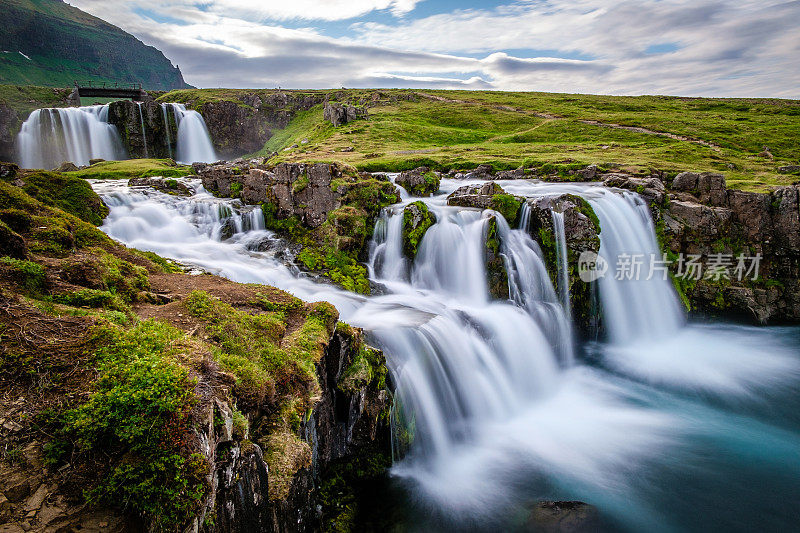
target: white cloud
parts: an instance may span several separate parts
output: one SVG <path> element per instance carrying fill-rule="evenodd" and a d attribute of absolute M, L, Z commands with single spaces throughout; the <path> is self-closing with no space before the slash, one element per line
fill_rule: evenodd
<path fill-rule="evenodd" d="M 120 26 L 158 48 L 181 67 L 188 82 L 201 86 L 272 87 L 404 86 L 463 87 L 621 94 L 675 94 L 679 95 L 800 97 L 800 71 L 795 64 L 800 51 L 800 1 L 750 0 L 571 0 L 521 0 L 491 9 L 465 9 L 414 19 L 414 9 L 420 0 L 385 0 L 262 2 L 251 0 L 211 0 L 201 12 L 192 0 L 142 0 L 137 3 L 103 0 L 71 0 L 75 5 Z M 325 21 L 350 19 L 377 10 L 388 10 L 406 17 L 393 19 L 391 25 L 357 21 L 351 24 L 351 36 L 334 38 L 325 35 Z M 183 23 L 157 22 L 132 12 L 133 6 L 149 10 L 168 20 L 177 19 Z M 263 23 L 267 20 L 303 19 L 307 28 L 285 28 L 279 22 Z M 666 53 L 644 53 L 651 45 L 670 45 Z"/>

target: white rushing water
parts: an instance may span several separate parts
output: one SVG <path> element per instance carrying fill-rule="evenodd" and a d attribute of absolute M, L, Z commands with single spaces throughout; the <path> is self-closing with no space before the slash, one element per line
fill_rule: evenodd
<path fill-rule="evenodd" d="M 27 168 L 53 169 L 65 162 L 71 162 L 79 166 L 88 165 L 91 159 L 120 160 L 128 157 L 116 127 L 108 122 L 109 109 L 107 105 L 61 108 L 47 108 L 35 110 L 22 125 L 17 138 L 18 159 L 21 166 Z M 177 127 L 175 156 L 178 162 L 189 164 L 195 162 L 212 162 L 218 160 L 204 120 L 198 112 L 186 109 L 183 104 L 166 103 L 161 105 L 168 154 L 172 157 L 172 146 L 169 110 L 173 113 Z M 142 104 L 137 102 L 137 112 L 143 140 L 144 156 L 149 157 L 151 149 L 148 144 Z"/>
<path fill-rule="evenodd" d="M 213 162 L 218 160 L 211 141 L 205 121 L 198 111 L 187 110 L 184 104 L 168 103 L 161 106 L 169 106 L 173 111 L 178 129 L 177 134 L 176 161 L 188 164 L 196 162 Z"/>
<path fill-rule="evenodd" d="M 736 530 L 739 501 L 762 505 L 755 494 L 713 503 L 730 514 L 711 513 L 683 521 L 674 509 L 691 516 L 692 508 L 670 495 L 682 493 L 701 500 L 715 490 L 732 490 L 731 478 L 745 486 L 763 484 L 763 478 L 745 476 L 735 466 L 741 462 L 764 464 L 768 471 L 782 468 L 789 480 L 800 475 L 800 449 L 795 430 L 774 425 L 762 408 L 769 391 L 789 390 L 797 381 L 797 348 L 790 340 L 730 327 L 685 326 L 673 290 L 664 280 L 601 280 L 600 295 L 611 342 L 590 345 L 602 366 L 587 365 L 575 354 L 572 327 L 550 281 L 538 244 L 524 230 L 512 229 L 498 216 L 498 234 L 509 279 L 508 299 L 493 300 L 488 295 L 484 250 L 487 224 L 494 213 L 445 206 L 444 195 L 424 200 L 436 217 L 412 263 L 402 253 L 402 204 L 386 209 L 377 224 L 368 264 L 373 281 L 384 286 L 383 294 L 367 297 L 349 293 L 301 274 L 284 259 L 280 242 L 263 227 L 260 211 L 208 195 L 195 180 L 196 195 L 184 198 L 145 189 L 131 190 L 122 182 L 105 181 L 92 184 L 112 210 L 101 229 L 126 244 L 192 264 L 237 281 L 269 283 L 309 301 L 328 300 L 339 309 L 342 320 L 364 328 L 385 353 L 395 388 L 394 429 L 395 477 L 408 487 L 411 504 L 423 515 L 411 530 L 507 530 L 525 508 L 538 499 L 582 499 L 600 507 L 617 528 L 657 531 L 702 530 L 696 523 Z M 601 223 L 601 255 L 652 251 L 655 240 L 652 224 L 635 196 L 594 187 L 501 182 L 510 193 L 530 196 L 568 192 L 582 195 L 594 206 Z M 713 395 L 717 404 L 747 406 L 744 415 L 698 401 L 695 392 Z M 441 187 L 447 192 L 464 183 L 444 181 Z"/>
<path fill-rule="evenodd" d="M 20 164 L 24 168 L 54 169 L 64 162 L 72 162 L 77 165 L 87 165 L 92 158 L 101 158 L 111 160 L 121 159 L 126 157 L 117 129 L 108 123 L 108 105 L 62 108 L 47 108 L 35 110 L 22 125 L 16 141 Z"/>

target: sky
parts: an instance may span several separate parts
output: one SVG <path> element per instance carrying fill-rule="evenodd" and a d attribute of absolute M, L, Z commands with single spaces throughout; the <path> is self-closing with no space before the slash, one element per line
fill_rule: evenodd
<path fill-rule="evenodd" d="M 265 88 L 386 88 L 390 87 L 515 90 L 626 95 L 655 94 L 691 96 L 800 98 L 800 1 L 744 0 L 461 0 L 75 0 L 67 2 L 120 27 L 163 52 L 181 70 L 187 82 L 198 87 Z"/>

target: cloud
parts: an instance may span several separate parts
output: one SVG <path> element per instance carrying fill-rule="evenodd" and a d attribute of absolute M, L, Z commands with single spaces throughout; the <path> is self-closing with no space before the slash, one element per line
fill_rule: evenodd
<path fill-rule="evenodd" d="M 490 8 L 479 6 L 447 11 L 428 0 L 425 17 L 416 8 L 421 0 L 384 0 L 261 2 L 250 0 L 206 0 L 201 10 L 195 0 L 139 0 L 132 11 L 132 3 L 119 0 L 71 0 L 75 5 L 120 26 L 160 49 L 181 68 L 187 81 L 198 86 L 324 88 L 344 86 L 409 87 L 443 87 L 622 94 L 674 94 L 679 95 L 800 97 L 799 40 L 800 1 L 750 0 L 518 0 Z"/>

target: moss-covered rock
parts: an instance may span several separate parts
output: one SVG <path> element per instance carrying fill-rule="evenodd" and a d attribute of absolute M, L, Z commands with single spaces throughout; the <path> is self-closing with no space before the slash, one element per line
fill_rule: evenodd
<path fill-rule="evenodd" d="M 403 188 L 410 194 L 416 196 L 430 196 L 438 192 L 440 184 L 440 175 L 426 167 L 419 167 L 413 170 L 401 172 L 401 174 L 396 178 L 395 183 Z"/>
<path fill-rule="evenodd" d="M 527 200 L 531 213 L 529 229 L 532 237 L 538 242 L 542 251 L 548 271 L 554 286 L 559 290 L 558 258 L 559 254 L 552 212 L 559 212 L 563 215 L 567 254 L 566 261 L 571 310 L 572 317 L 578 329 L 585 335 L 593 336 L 599 328 L 599 316 L 594 295 L 596 281 L 588 283 L 580 279 L 578 265 L 580 255 L 585 252 L 598 253 L 600 246 L 600 223 L 590 204 L 583 198 L 570 194 L 535 198 Z"/>
<path fill-rule="evenodd" d="M 504 260 L 501 254 L 501 245 L 497 229 L 497 220 L 492 216 L 487 223 L 485 247 L 486 251 L 487 279 L 490 295 L 495 298 L 504 300 L 509 298 L 509 291 L 508 274 L 506 269 Z"/>
<path fill-rule="evenodd" d="M 477 185 L 467 185 L 459 188 L 447 197 L 447 205 L 483 209 L 491 209 L 500 213 L 512 228 L 516 228 L 523 199 L 506 193 L 500 186 L 493 182 L 488 182 Z"/>
<path fill-rule="evenodd" d="M 403 211 L 403 251 L 412 261 L 416 256 L 419 245 L 428 229 L 435 224 L 436 218 L 430 211 L 425 203 L 420 201 L 416 201 L 406 206 Z"/>

